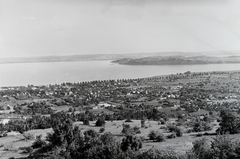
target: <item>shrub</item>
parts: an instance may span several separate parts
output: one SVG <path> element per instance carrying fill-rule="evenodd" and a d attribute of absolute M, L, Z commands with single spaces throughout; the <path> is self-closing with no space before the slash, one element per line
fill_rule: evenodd
<path fill-rule="evenodd" d="M 102 126 L 99 130 L 99 133 L 103 133 L 105 130 L 104 126 L 103 128 Z"/>
<path fill-rule="evenodd" d="M 177 127 L 175 125 L 169 124 L 168 123 L 167 128 L 169 131 L 170 132 L 175 132 L 175 131 Z"/>
<path fill-rule="evenodd" d="M 83 120 L 83 125 L 89 125 L 89 119 L 87 118 Z"/>
<path fill-rule="evenodd" d="M 219 122 L 220 128 L 218 131 L 222 134 L 230 133 L 231 134 L 235 134 L 240 132 L 240 118 L 231 112 L 228 111 L 230 110 L 222 110 L 220 114 L 221 119 L 222 119 L 220 123 Z"/>
<path fill-rule="evenodd" d="M 205 138 L 200 139 L 193 142 L 192 155 L 192 156 L 196 156 L 193 158 L 206 159 L 236 159 L 240 158 L 240 143 L 238 142 L 232 142 L 232 138 L 231 140 L 228 136 L 220 135 L 213 138 L 210 145 L 210 142 Z"/>
<path fill-rule="evenodd" d="M 210 149 L 210 144 L 209 146 L 207 139 L 205 138 L 201 138 L 203 139 L 196 140 L 193 142 L 193 146 L 192 151 L 195 155 L 197 158 L 202 159 L 209 159 L 210 156 L 211 158 L 212 154 L 212 153 Z"/>
<path fill-rule="evenodd" d="M 204 135 L 201 133 L 196 134 L 197 137 L 200 137 Z"/>
<path fill-rule="evenodd" d="M 175 132 L 177 137 L 181 137 L 183 134 L 183 133 L 182 129 L 174 125 L 170 124 L 168 126 L 167 124 L 167 129 L 171 132 Z"/>
<path fill-rule="evenodd" d="M 161 118 L 159 121 L 160 124 L 164 125 L 166 122 L 165 120 Z"/>
<path fill-rule="evenodd" d="M 136 134 L 140 134 L 141 133 L 140 128 L 140 127 L 135 126 L 134 125 L 133 130 Z"/>
<path fill-rule="evenodd" d="M 157 131 L 151 130 L 149 134 L 148 135 L 149 139 L 151 140 L 155 140 L 157 135 Z"/>
<path fill-rule="evenodd" d="M 176 133 L 175 132 L 171 133 L 171 134 L 166 137 L 170 139 L 172 138 L 176 138 Z"/>
<path fill-rule="evenodd" d="M 131 122 L 133 121 L 129 118 L 124 121 L 126 122 Z"/>
<path fill-rule="evenodd" d="M 144 128 L 145 126 L 145 119 L 142 119 L 141 122 L 141 127 Z"/>
<path fill-rule="evenodd" d="M 123 124 L 123 126 L 122 133 L 126 135 L 134 135 L 135 133 L 133 129 L 134 128 L 131 128 L 129 124 Z"/>
<path fill-rule="evenodd" d="M 98 119 L 95 124 L 95 126 L 101 126 L 105 125 L 105 119 L 101 117 L 99 118 Z"/>
<path fill-rule="evenodd" d="M 98 136 L 98 134 L 95 130 L 91 129 L 87 130 L 84 132 L 85 137 L 88 137 L 86 136 L 93 138 Z"/>
<path fill-rule="evenodd" d="M 126 136 L 126 137 L 122 139 L 121 146 L 122 151 L 127 151 L 129 149 L 136 151 L 138 151 L 141 147 L 142 149 L 142 142 L 138 137 L 131 135 L 130 135 Z"/>
<path fill-rule="evenodd" d="M 211 143 L 211 150 L 212 148 L 214 158 L 231 159 L 235 157 L 235 146 L 234 144 L 228 136 L 222 135 L 216 136 Z"/>
<path fill-rule="evenodd" d="M 105 133 L 100 136 L 100 140 L 105 144 L 114 143 L 115 141 L 115 139 L 113 135 L 111 134 L 113 133 L 108 132 L 106 133 Z"/>
<path fill-rule="evenodd" d="M 161 142 L 165 140 L 165 138 L 163 134 L 162 133 L 158 133 L 155 140 L 157 142 Z"/>
<path fill-rule="evenodd" d="M 181 137 L 183 134 L 182 128 L 181 130 L 179 127 L 176 127 L 175 132 L 177 137 Z"/>
<path fill-rule="evenodd" d="M 161 133 L 157 131 L 151 130 L 149 134 L 148 135 L 149 139 L 157 142 L 161 142 L 164 141 L 164 135 Z"/>
<path fill-rule="evenodd" d="M 208 131 L 212 130 L 213 127 L 212 126 L 209 122 L 203 121 L 202 121 L 199 119 L 198 119 L 194 121 L 193 126 L 193 131 L 196 132 Z"/>

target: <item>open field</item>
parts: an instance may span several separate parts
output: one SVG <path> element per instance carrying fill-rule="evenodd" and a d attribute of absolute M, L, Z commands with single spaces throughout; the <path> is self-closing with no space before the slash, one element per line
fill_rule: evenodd
<path fill-rule="evenodd" d="M 196 140 L 200 139 L 204 137 L 210 141 L 215 137 L 210 135 L 197 137 L 197 133 L 184 133 L 182 137 L 178 137 L 170 139 L 166 139 L 162 142 L 155 142 L 148 140 L 143 141 L 143 149 L 157 148 L 158 149 L 171 149 L 175 151 L 180 153 L 184 153 L 192 148 L 192 142 Z M 31 146 L 35 139 L 25 140 L 22 134 L 17 133 L 14 135 L 0 138 L 0 153 L 1 159 L 13 157 L 18 158 L 27 156 L 28 155 L 21 152 L 21 147 Z M 118 139 L 120 140 L 125 136 L 121 133 L 122 129 L 122 124 L 129 124 L 131 127 L 136 126 L 140 127 L 140 120 L 132 120 L 132 122 L 126 122 L 123 120 L 119 121 L 112 121 L 114 122 L 107 121 L 105 125 L 105 132 L 110 132 Z M 140 128 L 141 133 L 136 135 L 143 138 L 148 139 L 148 135 L 151 130 L 156 130 L 162 132 L 165 136 L 171 134 L 164 129 L 160 129 L 160 127 L 164 127 L 164 125 L 158 125 L 158 121 L 146 121 L 146 128 Z M 95 126 L 95 121 L 91 121 L 89 126 L 85 125 L 81 122 L 75 122 L 74 125 L 80 127 L 81 131 L 86 131 L 84 130 L 92 129 L 98 132 L 100 128 Z M 52 132 L 52 129 L 39 129 L 35 130 L 31 130 L 24 133 L 31 134 L 35 137 L 41 134 L 44 139 L 47 134 Z M 229 137 L 236 141 L 240 139 L 240 134 L 233 135 L 229 135 Z M 212 134 L 217 129 L 218 125 L 216 124 L 212 131 L 204 131 Z M 173 121 L 175 120 L 170 120 Z"/>

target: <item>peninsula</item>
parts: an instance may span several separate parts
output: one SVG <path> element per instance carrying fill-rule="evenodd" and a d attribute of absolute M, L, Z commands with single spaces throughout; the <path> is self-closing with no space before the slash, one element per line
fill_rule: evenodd
<path fill-rule="evenodd" d="M 205 56 L 148 56 L 150 57 L 136 58 L 123 58 L 116 60 L 112 61 L 112 63 L 116 63 L 124 65 L 186 65 L 205 64 L 219 64 L 236 63 L 240 63 L 240 56 L 231 56 L 223 57 Z"/>

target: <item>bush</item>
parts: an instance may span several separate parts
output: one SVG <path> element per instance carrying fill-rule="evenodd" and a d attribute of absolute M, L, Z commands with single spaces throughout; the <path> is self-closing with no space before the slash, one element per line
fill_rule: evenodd
<path fill-rule="evenodd" d="M 213 126 L 208 122 L 204 121 L 202 121 L 199 119 L 198 119 L 194 121 L 193 124 L 193 131 L 196 132 L 208 131 L 212 130 Z"/>
<path fill-rule="evenodd" d="M 89 137 L 94 138 L 98 136 L 98 134 L 95 130 L 91 129 L 87 130 L 84 132 L 85 137 Z"/>
<path fill-rule="evenodd" d="M 173 133 L 167 136 L 167 138 L 171 139 L 172 138 L 176 138 L 176 133 L 174 131 Z"/>
<path fill-rule="evenodd" d="M 135 128 L 135 130 L 133 128 L 131 128 L 129 124 L 123 124 L 123 129 L 122 129 L 122 133 L 126 135 L 135 135 L 136 133 L 135 131 L 138 131 L 138 130 Z M 139 130 L 139 131 L 141 131 Z"/>
<path fill-rule="evenodd" d="M 175 132 L 177 137 L 181 137 L 183 134 L 182 128 L 181 130 L 179 127 L 176 127 Z"/>
<path fill-rule="evenodd" d="M 105 119 L 101 117 L 99 118 L 98 119 L 95 124 L 95 126 L 101 126 L 105 125 Z"/>
<path fill-rule="evenodd" d="M 159 121 L 160 124 L 164 125 L 166 122 L 165 120 L 161 118 Z"/>
<path fill-rule="evenodd" d="M 148 135 L 149 139 L 151 140 L 155 140 L 157 135 L 157 131 L 151 130 L 149 134 Z"/>
<path fill-rule="evenodd" d="M 113 133 L 108 132 L 106 133 L 105 133 L 100 136 L 100 140 L 105 144 L 114 143 L 115 141 L 115 139 L 113 135 L 111 134 Z"/>
<path fill-rule="evenodd" d="M 231 140 L 228 136 L 219 135 L 218 137 L 217 135 L 215 139 L 214 137 L 212 142 L 211 140 L 211 143 L 205 138 L 200 139 L 193 142 L 192 155 L 192 156 L 196 156 L 193 158 L 206 159 L 239 159 L 240 157 L 240 143 L 238 142 L 232 142 L 232 138 Z"/>
<path fill-rule="evenodd" d="M 222 135 L 218 135 L 220 136 L 216 136 L 216 138 L 214 138 L 211 144 L 211 150 L 212 148 L 214 158 L 230 159 L 234 159 L 236 155 L 234 151 L 235 151 L 235 145 L 228 136 Z"/>
<path fill-rule="evenodd" d="M 126 136 L 126 137 L 122 139 L 121 148 L 123 152 L 124 150 L 124 152 L 128 150 L 129 149 L 136 151 L 138 151 L 141 147 L 142 149 L 142 142 L 138 137 L 130 135 Z"/>
<path fill-rule="evenodd" d="M 203 139 L 196 140 L 193 142 L 192 155 L 195 157 L 193 158 L 206 159 L 211 159 L 212 153 L 211 148 L 210 150 L 210 145 L 207 140 L 206 138 L 201 138 Z"/>
<path fill-rule="evenodd" d="M 89 125 L 89 119 L 84 119 L 83 121 L 83 125 Z"/>
<path fill-rule="evenodd" d="M 144 128 L 145 126 L 145 119 L 142 119 L 141 122 L 141 127 Z"/>
<path fill-rule="evenodd" d="M 219 122 L 220 128 L 218 131 L 221 133 L 219 134 L 227 134 L 225 133 L 235 134 L 240 132 L 240 118 L 236 115 L 228 110 L 222 110 L 220 114 L 221 119 L 222 119 L 220 123 Z"/>
<path fill-rule="evenodd" d="M 167 124 L 167 129 L 171 132 L 175 132 L 177 137 L 181 137 L 183 134 L 183 133 L 182 129 L 174 125 L 170 124 L 168 126 Z"/>
<path fill-rule="evenodd" d="M 140 134 L 141 133 L 140 128 L 140 127 L 135 126 L 134 125 L 133 130 L 136 134 Z"/>
<path fill-rule="evenodd" d="M 132 121 L 129 117 L 126 121 L 125 119 L 125 122 L 132 122 Z"/>
<path fill-rule="evenodd" d="M 196 134 L 197 137 L 200 137 L 204 135 L 201 133 Z"/>
<path fill-rule="evenodd" d="M 162 133 L 158 133 L 155 140 L 157 142 L 161 142 L 165 140 L 165 138 L 163 134 Z"/>
<path fill-rule="evenodd" d="M 104 126 L 103 128 L 102 126 L 99 130 L 99 133 L 103 133 L 105 130 Z"/>
<path fill-rule="evenodd" d="M 151 130 L 149 134 L 148 135 L 149 139 L 157 142 L 161 142 L 164 141 L 164 135 L 161 133 L 157 131 Z"/>
<path fill-rule="evenodd" d="M 171 132 L 175 132 L 177 127 L 175 125 L 169 124 L 167 126 L 168 131 Z"/>

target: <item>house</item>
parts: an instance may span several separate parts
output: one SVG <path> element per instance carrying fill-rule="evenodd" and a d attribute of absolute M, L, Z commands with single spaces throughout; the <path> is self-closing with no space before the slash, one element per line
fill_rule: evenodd
<path fill-rule="evenodd" d="M 0 124 L 6 125 L 5 124 L 9 123 L 9 121 L 14 120 L 25 120 L 30 117 L 16 115 L 13 115 L 9 116 L 0 116 Z"/>
<path fill-rule="evenodd" d="M 9 118 L 2 118 L 4 119 L 0 119 L 0 124 L 4 124 L 3 125 L 7 124 L 10 120 Z"/>

